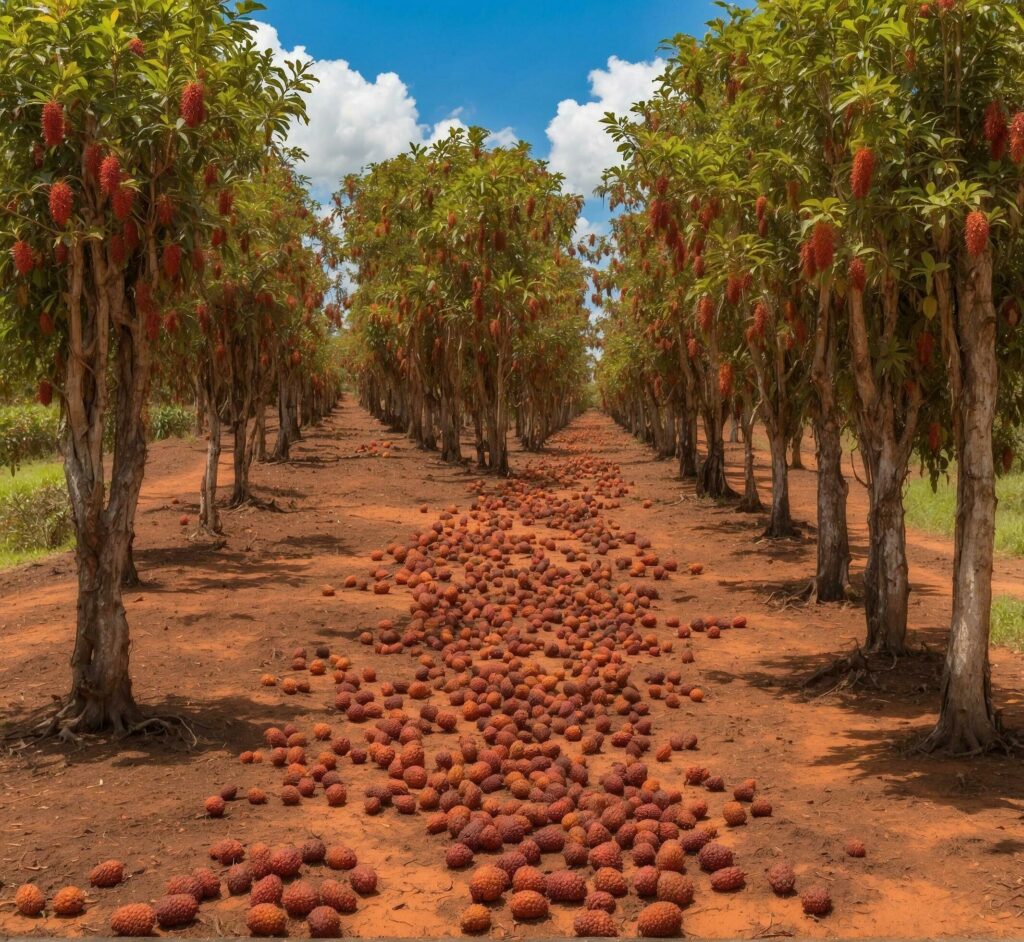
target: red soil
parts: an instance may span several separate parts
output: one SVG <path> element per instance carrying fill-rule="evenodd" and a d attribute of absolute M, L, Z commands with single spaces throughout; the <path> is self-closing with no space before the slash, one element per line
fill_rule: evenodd
<path fill-rule="evenodd" d="M 67 883 L 86 887 L 89 869 L 109 857 L 126 861 L 127 882 L 113 889 L 90 891 L 86 914 L 79 919 L 24 918 L 0 907 L 0 934 L 105 934 L 116 906 L 159 899 L 169 877 L 211 864 L 206 850 L 217 840 L 300 844 L 310 836 L 348 845 L 379 874 L 378 889 L 340 922 L 347 936 L 451 936 L 469 899 L 469 873 L 443 867 L 448 837 L 426 835 L 425 813 L 365 815 L 362 789 L 386 777 L 373 763 L 337 762 L 349 796 L 345 807 L 329 808 L 322 794 L 287 809 L 280 803 L 281 770 L 238 762 L 242 750 L 266 749 L 262 731 L 291 722 L 310 736 L 318 721 L 362 746 L 365 730 L 332 709 L 333 679 L 290 670 L 292 650 L 324 643 L 359 669 L 374 668 L 379 682 L 412 677 L 417 662 L 404 652 L 385 658 L 357 640 L 383 618 L 408 622 L 410 593 L 401 585 L 382 595 L 342 588 L 347 575 L 398 569 L 390 557 L 373 562 L 370 553 L 430 526 L 448 504 L 468 513 L 474 475 L 443 465 L 346 403 L 296 449 L 293 462 L 255 468 L 255 489 L 287 512 L 245 509 L 225 515 L 228 544 L 218 549 L 190 542 L 180 515 L 195 516 L 203 443 L 162 443 L 154 446 L 136 528 L 137 562 L 145 584 L 125 597 L 133 632 L 133 673 L 137 698 L 151 711 L 184 717 L 200 738 L 194 750 L 159 736 L 72 746 L 18 744 L 0 759 L 0 897 L 9 900 L 20 883 L 35 882 L 49 897 Z M 855 606 L 779 606 L 768 598 L 805 580 L 813 568 L 814 542 L 759 543 L 757 520 L 697 501 L 648 451 L 602 417 L 590 413 L 554 440 L 542 460 L 561 471 L 583 451 L 619 466 L 630 490 L 618 506 L 598 510 L 603 521 L 648 537 L 654 554 L 680 562 L 651 605 L 658 625 L 642 632 L 673 643 L 672 652 L 626 656 L 639 690 L 650 671 L 679 669 L 706 697 L 673 710 L 651 699 L 652 750 L 643 757 L 652 778 L 708 801 L 710 819 L 746 874 L 746 888 L 731 895 L 714 894 L 692 855 L 686 863 L 697 892 L 682 921 L 688 936 L 1020 936 L 1024 931 L 1023 838 L 1024 786 L 1018 759 L 936 760 L 910 749 L 934 720 L 951 551 L 944 542 L 910 534 L 913 637 L 933 650 L 855 688 L 817 697 L 799 683 L 863 635 L 862 614 Z M 0 574 L 0 706 L 5 734 L 41 714 L 66 686 L 74 603 L 73 559 L 67 555 Z M 1008 727 L 1024 726 L 1024 657 L 995 648 L 992 681 Z M 570 936 L 577 905 L 554 904 L 546 921 L 513 924 L 506 895 L 491 911 L 494 935 Z M 203 904 L 189 935 L 244 935 L 247 895 Z M 773 805 L 773 815 L 727 829 L 720 810 L 747 777 Z M 745 614 L 749 627 L 680 640 L 665 621 Z M 819 921 L 803 915 L 798 895 L 814 883 L 828 886 L 835 911 Z M 766 884 L 766 870 L 783 858 L 797 871 L 797 896 L 777 899 Z M 793 509 L 813 521 L 813 472 L 793 474 Z M 556 536 L 558 565 L 576 541 L 513 515 L 512 535 Z M 657 746 L 681 730 L 699 735 L 699 749 L 655 761 Z M 619 900 L 614 920 L 623 935 L 634 935 L 642 901 L 632 894 Z M 684 785 L 685 770 L 696 764 L 725 779 L 724 794 Z M 313 693 L 290 696 L 259 681 L 265 673 L 308 679 Z M 240 786 L 221 819 L 206 817 L 202 802 L 226 785 Z M 1022 564 L 1000 560 L 996 591 L 1022 591 Z M 591 786 L 623 752 L 606 741 L 600 755 L 589 757 Z M 849 510 L 855 543 L 862 550 L 863 493 L 854 486 Z M 437 748 L 452 748 L 459 736 L 435 733 L 424 738 L 428 773 Z M 254 807 L 243 800 L 253 786 L 267 791 L 270 803 Z M 303 869 L 306 879 L 345 878 L 318 865 Z M 866 858 L 851 858 L 844 850 L 852 837 L 865 842 Z M 561 854 L 544 855 L 541 870 L 561 869 Z M 564 661 L 535 655 L 553 672 Z M 428 702 L 447 707 L 447 696 L 434 692 Z M 292 921 L 291 935 L 308 935 L 304 924 Z M 459 734 L 476 732 L 474 724 L 459 720 Z M 584 483 L 547 490 L 563 496 Z M 689 563 L 703 563 L 702 575 L 689 575 Z M 536 459 L 516 453 L 517 469 Z M 606 558 L 634 554 L 626 545 Z M 691 646 L 693 665 L 678 657 Z"/>

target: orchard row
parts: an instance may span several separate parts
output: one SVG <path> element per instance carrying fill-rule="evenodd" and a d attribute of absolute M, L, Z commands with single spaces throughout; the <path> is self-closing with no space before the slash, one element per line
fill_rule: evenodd
<path fill-rule="evenodd" d="M 760 510 L 752 453 L 755 421 L 763 423 L 771 449 L 772 493 L 767 538 L 793 534 L 787 479 L 787 446 L 805 422 L 814 425 L 818 469 L 818 564 L 814 587 L 818 601 L 843 599 L 850 574 L 842 436 L 850 433 L 869 494 L 869 546 L 864 591 L 868 651 L 889 656 L 907 654 L 908 576 L 902 489 L 916 456 L 934 477 L 957 468 L 958 494 L 953 610 L 939 721 L 928 745 L 967 752 L 989 748 L 1002 736 L 991 700 L 988 655 L 996 473 L 1011 469 L 1024 396 L 1020 320 L 1024 136 L 1024 30 L 1015 5 L 971 0 L 919 4 L 879 0 L 764 0 L 752 11 L 731 10 L 700 42 L 677 36 L 656 96 L 607 124 L 625 161 L 606 173 L 602 190 L 619 210 L 611 236 L 592 246 L 594 299 L 605 310 L 599 383 L 606 409 L 666 457 L 677 454 L 682 477 L 696 477 L 698 491 L 712 498 L 733 497 L 724 472 L 724 425 L 730 414 L 739 418 L 746 444 L 744 509 Z M 707 448 L 698 454 L 698 422 Z"/>

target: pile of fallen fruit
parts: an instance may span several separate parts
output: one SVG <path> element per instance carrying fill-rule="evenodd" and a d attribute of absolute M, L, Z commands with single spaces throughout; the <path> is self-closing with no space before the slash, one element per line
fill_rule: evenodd
<path fill-rule="evenodd" d="M 659 614 L 659 584 L 681 577 L 677 560 L 663 559 L 640 533 L 622 532 L 601 513 L 617 507 L 629 490 L 618 467 L 586 456 L 583 438 L 570 432 L 559 439 L 571 456 L 532 464 L 511 481 L 473 483 L 468 510 L 450 506 L 407 540 L 373 552 L 370 570 L 346 579 L 349 589 L 408 594 L 408 619 L 386 619 L 358 639 L 379 655 L 399 655 L 394 678 L 382 680 L 374 668 L 357 668 L 358 650 L 339 655 L 323 645 L 294 651 L 289 675 L 264 674 L 262 683 L 288 694 L 328 694 L 322 719 L 306 731 L 284 723 L 239 757 L 261 782 L 244 792 L 233 786 L 205 800 L 205 814 L 224 818 L 234 802 L 359 806 L 363 815 L 417 815 L 442 862 L 461 878 L 465 902 L 460 925 L 464 933 L 486 933 L 502 906 L 516 923 L 546 920 L 554 907 L 571 907 L 577 936 L 680 936 L 685 908 L 704 893 L 737 893 L 757 880 L 813 917 L 828 915 L 833 903 L 825 885 L 798 886 L 793 865 L 782 858 L 754 872 L 743 862 L 742 829 L 771 826 L 772 800 L 759 792 L 755 776 L 730 782 L 700 762 L 699 728 L 682 728 L 680 706 L 713 703 L 714 697 L 693 681 L 696 644 L 748 626 L 745 617 L 703 615 L 685 623 Z M 224 838 L 209 848 L 216 870 L 207 865 L 169 879 L 164 898 L 119 907 L 109 921 L 114 934 L 134 936 L 189 926 L 202 906 L 227 894 L 249 896 L 246 925 L 257 937 L 307 932 L 313 938 L 338 937 L 363 896 L 376 892 L 379 875 L 345 844 L 311 837 L 302 844 L 271 847 Z M 75 917 L 86 908 L 85 893 L 69 886 L 51 898 L 52 912 Z M 48 905 L 37 887 L 19 888 L 15 904 L 24 915 L 37 915 Z M 115 885 L 124 877 L 122 864 L 108 860 L 89 875 L 94 888 Z M 864 844 L 851 840 L 846 854 L 864 857 Z M 351 795 L 356 769 L 363 785 Z M 699 563 L 682 568 L 699 575 Z"/>

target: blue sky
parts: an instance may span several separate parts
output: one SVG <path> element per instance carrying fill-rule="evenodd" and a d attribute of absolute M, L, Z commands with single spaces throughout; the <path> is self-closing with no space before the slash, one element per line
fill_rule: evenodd
<path fill-rule="evenodd" d="M 259 38 L 283 55 L 303 54 L 313 59 L 321 82 L 310 104 L 311 126 L 296 132 L 295 143 L 311 153 L 308 169 L 320 196 L 325 198 L 336 180 L 367 162 L 392 156 L 413 140 L 428 141 L 454 124 L 479 124 L 499 133 L 499 139 L 523 138 L 569 178 L 569 188 L 588 195 L 602 165 L 614 158 L 596 125 L 603 110 L 624 110 L 633 99 L 643 97 L 659 70 L 658 42 L 679 32 L 703 34 L 703 23 L 717 13 L 710 0 L 644 0 L 617 3 L 610 0 L 518 0 L 514 3 L 454 0 L 262 0 L 268 8 L 253 16 L 264 24 Z M 591 200 L 585 214 L 597 223 L 607 215 Z"/>

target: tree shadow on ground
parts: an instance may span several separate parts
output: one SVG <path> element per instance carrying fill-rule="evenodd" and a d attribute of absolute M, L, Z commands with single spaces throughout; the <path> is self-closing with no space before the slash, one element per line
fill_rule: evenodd
<path fill-rule="evenodd" d="M 109 734 L 85 735 L 76 743 L 66 744 L 55 738 L 20 743 L 17 737 L 50 719 L 56 710 L 52 705 L 21 708 L 8 714 L 0 726 L 0 739 L 10 751 L 39 770 L 56 766 L 110 762 L 114 767 L 135 767 L 140 765 L 171 766 L 189 762 L 206 752 L 235 752 L 263 748 L 266 727 L 300 719 L 310 711 L 310 698 L 306 696 L 274 704 L 264 703 L 243 695 L 216 697 L 201 700 L 180 698 L 172 695 L 157 703 L 139 703 L 144 717 L 177 718 L 194 734 L 197 742 L 176 733 L 149 733 L 119 737 Z"/>
<path fill-rule="evenodd" d="M 895 662 L 890 658 L 868 657 L 869 671 L 850 684 L 850 673 L 825 673 L 837 657 L 837 652 L 762 654 L 757 664 L 745 670 L 706 670 L 706 679 L 725 686 L 739 682 L 769 692 L 799 708 L 800 704 L 821 703 L 864 720 L 866 726 L 854 725 L 844 736 L 832 737 L 812 765 L 842 767 L 853 780 L 874 779 L 883 782 L 886 793 L 899 798 L 914 797 L 957 808 L 966 815 L 999 807 L 1024 812 L 1024 783 L 1019 756 L 1002 754 L 965 758 L 926 755 L 919 749 L 921 742 L 933 726 L 938 709 L 946 629 L 944 625 L 913 630 L 910 640 L 917 651 Z M 1024 692 L 999 684 L 992 692 L 1008 730 L 1024 728 Z M 819 673 L 822 679 L 810 686 L 806 682 Z"/>

